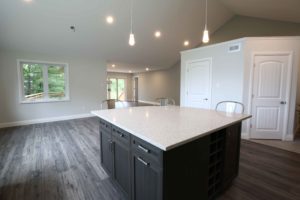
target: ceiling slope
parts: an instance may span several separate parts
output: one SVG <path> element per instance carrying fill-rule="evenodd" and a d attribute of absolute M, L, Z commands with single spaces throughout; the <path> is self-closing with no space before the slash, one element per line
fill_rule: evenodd
<path fill-rule="evenodd" d="M 232 10 L 235 14 L 260 18 L 275 20 L 293 22 L 300 23 L 300 0 L 220 0 L 228 9 Z"/>
<path fill-rule="evenodd" d="M 143 66 L 154 66 L 164 68 L 169 67 L 180 58 L 179 52 L 184 49 L 182 44 L 185 39 L 190 40 L 190 47 L 195 46 L 201 42 L 201 38 L 204 25 L 204 12 L 205 0 L 134 0 L 133 9 L 133 27 L 136 38 L 136 46 L 132 48 L 128 44 L 130 19 L 129 10 L 129 0 L 64 0 L 66 1 L 58 0 L 44 1 L 34 0 L 30 3 L 26 3 L 21 0 L 0 0 L 0 48 L 24 51 L 37 52 L 47 54 L 53 54 L 79 56 L 94 56 L 107 60 L 109 63 L 114 62 L 132 64 Z M 217 0 L 209 0 L 208 28 L 212 32 L 216 30 L 233 16 L 233 13 Z M 114 24 L 109 26 L 105 22 L 105 16 L 109 14 L 113 15 L 116 19 Z M 156 29 L 162 31 L 162 37 L 159 39 L 154 38 L 153 34 Z M 73 24 L 76 28 L 76 32 L 72 32 L 69 28 Z"/>

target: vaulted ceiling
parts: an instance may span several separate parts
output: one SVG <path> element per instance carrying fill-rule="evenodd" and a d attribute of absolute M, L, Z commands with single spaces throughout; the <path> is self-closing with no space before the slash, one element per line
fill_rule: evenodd
<path fill-rule="evenodd" d="M 130 0 L 46 0 L 34 0 L 30 3 L 26 3 L 25 0 L 0 0 L 0 49 L 9 49 L 42 53 L 47 54 L 58 54 L 66 56 L 90 56 L 102 58 L 109 63 L 124 63 L 142 67 L 149 66 L 154 69 L 171 67 L 179 58 L 179 51 L 184 50 L 183 41 L 189 39 L 191 48 L 200 43 L 204 24 L 204 12 L 205 0 L 133 0 L 133 26 L 136 39 L 136 46 L 132 47 L 128 46 L 128 40 L 130 28 Z M 208 0 L 208 21 L 209 29 L 212 33 L 237 14 L 272 19 L 300 22 L 299 0 Z M 106 15 L 113 15 L 115 19 L 115 24 L 109 25 L 105 22 Z M 153 36 L 155 30 L 160 30 L 163 36 L 158 39 Z M 69 29 L 73 24 L 76 28 L 75 32 Z"/>
<path fill-rule="evenodd" d="M 293 22 L 300 23 L 300 0 L 220 0 L 225 6 L 236 14 L 241 15 L 260 18 L 275 20 Z"/>

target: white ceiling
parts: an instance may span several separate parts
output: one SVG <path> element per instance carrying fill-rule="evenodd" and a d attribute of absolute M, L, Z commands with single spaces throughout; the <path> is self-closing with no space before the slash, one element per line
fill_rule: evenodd
<path fill-rule="evenodd" d="M 185 49 L 182 44 L 185 39 L 189 40 L 191 44 L 189 48 L 196 46 L 200 43 L 204 24 L 204 10 L 205 0 L 134 0 L 134 31 L 136 38 L 136 46 L 131 48 L 128 44 L 130 18 L 129 11 L 129 0 L 32 0 L 32 3 L 26 3 L 22 0 L 0 0 L 0 49 L 8 49 L 43 53 L 46 54 L 70 56 L 87 56 L 96 57 L 106 60 L 108 64 L 116 63 L 126 71 L 130 68 L 143 70 L 148 66 L 153 69 L 168 68 L 179 60 L 179 52 Z M 208 0 L 209 4 L 208 25 L 210 31 L 214 32 L 236 14 L 273 19 L 300 22 L 300 0 Z M 116 22 L 112 25 L 107 25 L 104 18 L 109 14 L 114 15 Z M 153 34 L 155 30 L 159 30 L 163 33 L 160 39 L 154 38 Z M 68 28 L 73 24 L 77 28 L 75 33 Z"/>
<path fill-rule="evenodd" d="M 128 44 L 128 40 L 130 28 L 130 0 L 39 0 L 35 0 L 31 3 L 26 3 L 22 0 L 0 0 L 0 48 L 5 48 L 36 52 L 48 54 L 55 54 L 89 56 L 96 56 L 111 62 L 125 63 L 130 64 L 139 65 L 143 68 L 146 66 L 156 66 L 162 68 L 167 68 L 174 64 L 179 58 L 179 52 L 184 49 L 182 44 L 185 39 L 189 39 L 192 47 L 199 44 L 204 26 L 204 0 L 134 0 L 133 9 L 134 30 L 136 38 L 136 46 L 132 48 Z M 211 31 L 215 30 L 231 18 L 233 14 L 216 0 L 209 0 L 209 27 Z M 110 26 L 105 23 L 105 16 L 109 14 L 115 16 L 116 22 Z M 153 32 L 158 29 L 162 31 L 162 36 L 159 40 L 153 37 Z M 72 24 L 76 26 L 76 33 L 72 32 L 69 28 Z"/>

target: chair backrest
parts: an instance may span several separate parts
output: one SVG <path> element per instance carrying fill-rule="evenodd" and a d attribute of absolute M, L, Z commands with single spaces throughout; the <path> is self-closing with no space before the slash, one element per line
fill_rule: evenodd
<path fill-rule="evenodd" d="M 108 100 L 103 100 L 101 104 L 101 109 L 106 109 L 104 108 L 111 109 L 115 109 L 116 107 L 116 103 L 119 102 L 115 99 L 106 99 Z"/>
<path fill-rule="evenodd" d="M 167 98 L 163 97 L 161 98 L 157 98 L 156 100 L 159 104 L 161 106 L 175 105 L 175 100 L 171 98 Z"/>
<path fill-rule="evenodd" d="M 229 113 L 239 113 L 243 114 L 244 112 L 244 105 L 242 103 L 235 101 L 222 101 L 218 103 L 217 104 L 215 110 L 218 111 L 223 111 Z"/>

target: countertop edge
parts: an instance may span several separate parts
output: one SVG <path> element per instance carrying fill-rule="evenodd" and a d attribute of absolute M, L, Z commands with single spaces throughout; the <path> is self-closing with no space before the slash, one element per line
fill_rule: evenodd
<path fill-rule="evenodd" d="M 115 122 L 105 117 L 101 116 L 97 113 L 96 112 L 98 111 L 91 111 L 92 114 L 107 121 L 112 124 L 135 136 L 155 146 L 164 151 L 168 151 L 172 149 L 185 144 L 189 142 L 200 138 L 208 135 L 213 132 L 215 132 L 230 126 L 237 123 L 241 122 L 244 120 L 251 118 L 251 115 L 246 117 L 244 117 L 238 120 L 220 127 L 206 132 L 182 141 L 172 145 L 166 146 L 164 146 L 150 139 L 149 138 L 134 132 L 135 131 L 130 130 Z"/>

